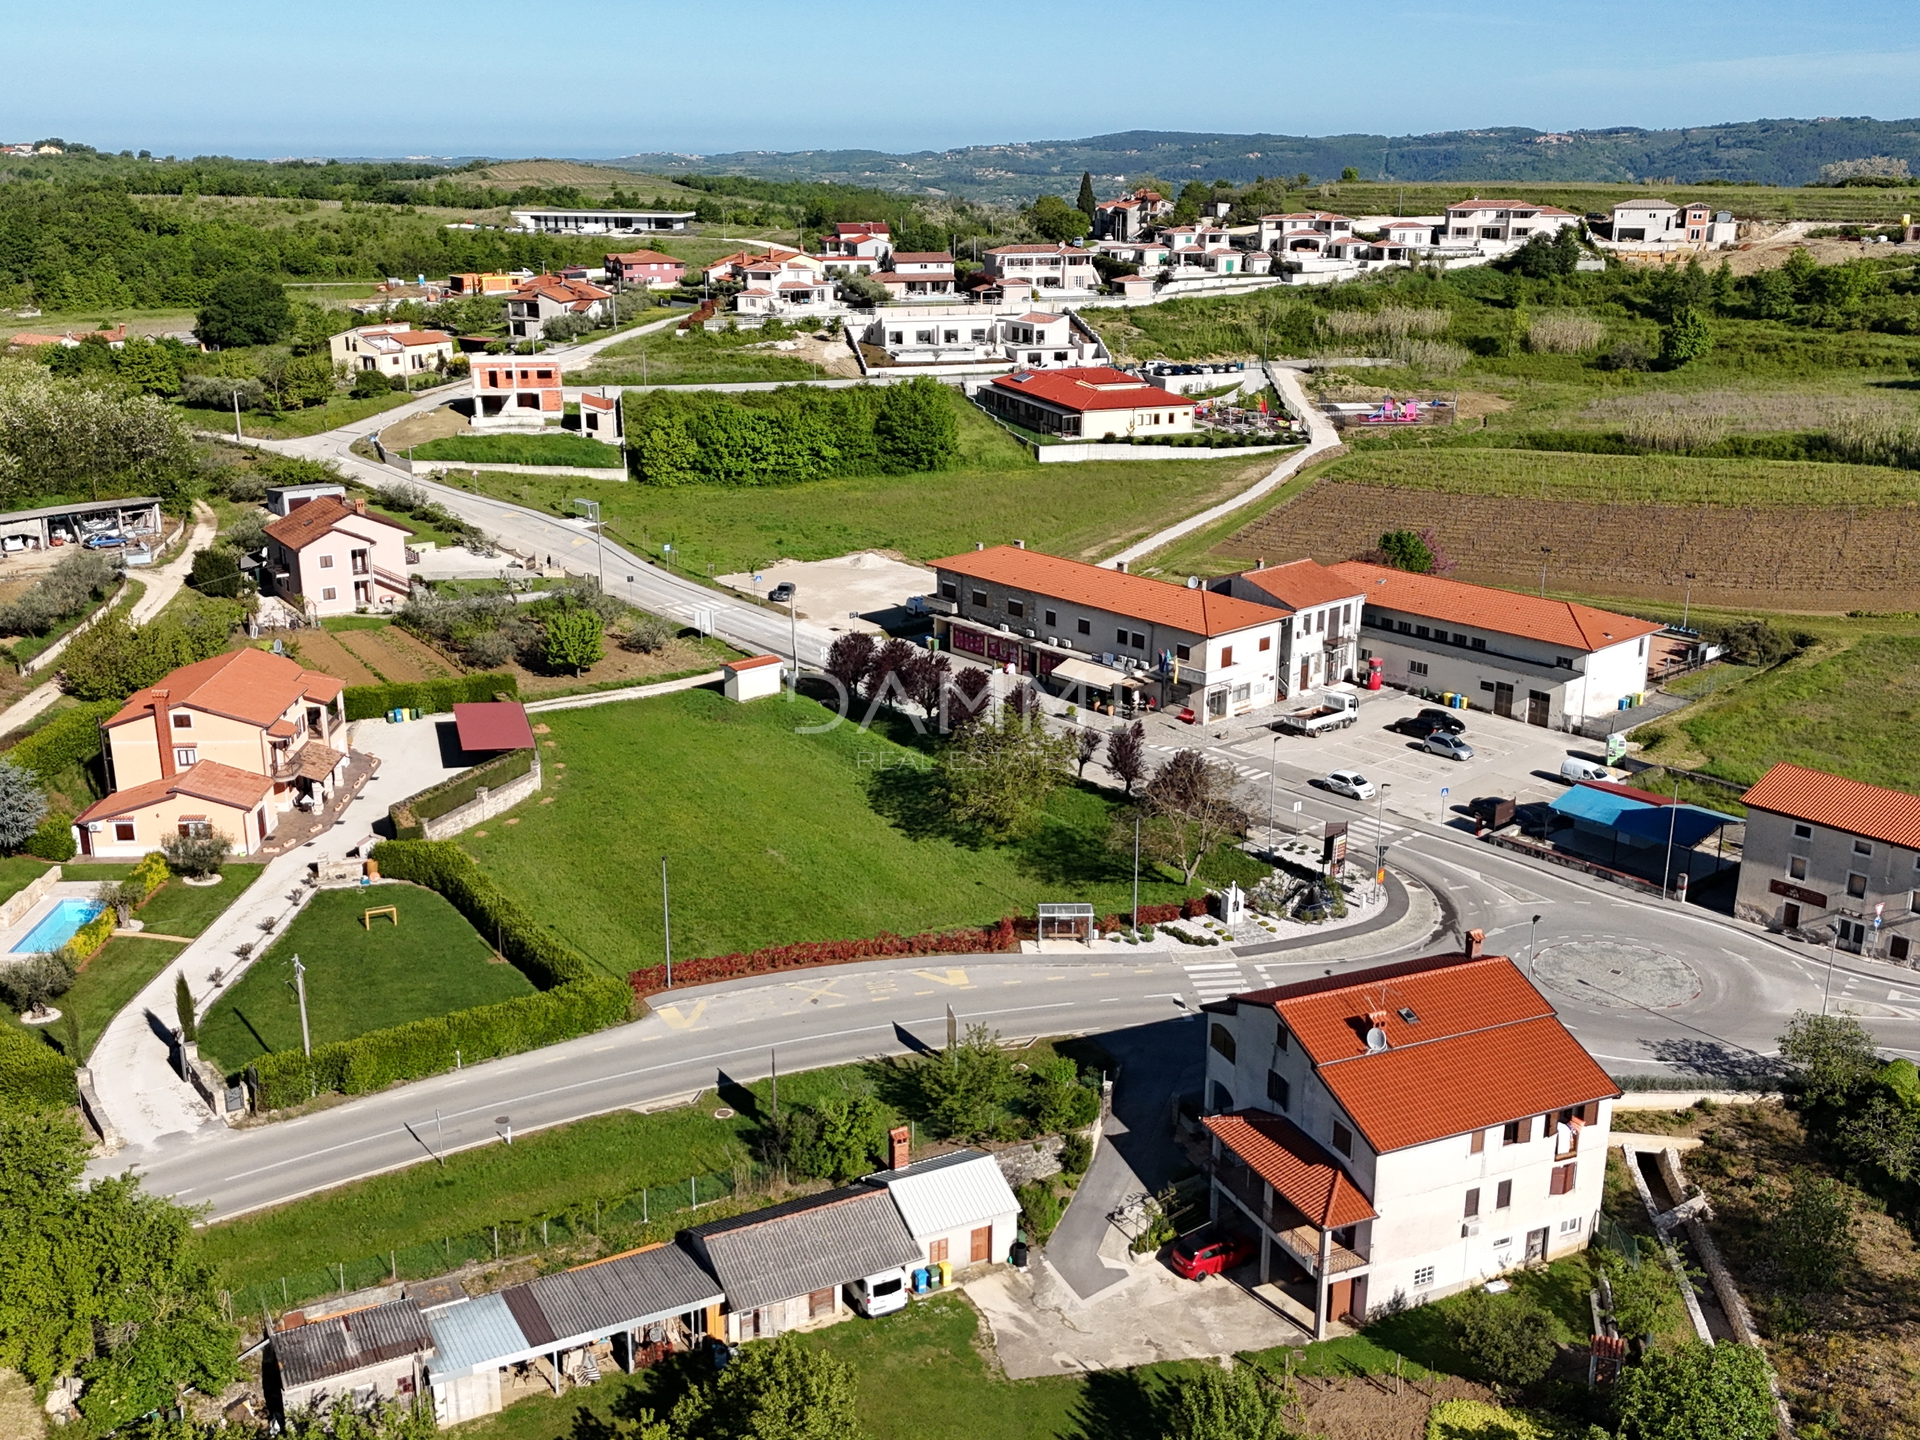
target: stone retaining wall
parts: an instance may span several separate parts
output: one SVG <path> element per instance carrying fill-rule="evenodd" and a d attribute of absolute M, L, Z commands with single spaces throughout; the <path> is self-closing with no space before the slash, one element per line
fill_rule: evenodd
<path fill-rule="evenodd" d="M 0 931 L 9 928 L 19 922 L 62 878 L 62 866 L 56 865 L 5 901 L 0 903 Z"/>
<path fill-rule="evenodd" d="M 473 800 L 443 815 L 421 821 L 423 837 L 428 840 L 448 839 L 511 808 L 542 788 L 542 771 L 537 750 L 532 769 L 497 788 L 480 787 Z"/>

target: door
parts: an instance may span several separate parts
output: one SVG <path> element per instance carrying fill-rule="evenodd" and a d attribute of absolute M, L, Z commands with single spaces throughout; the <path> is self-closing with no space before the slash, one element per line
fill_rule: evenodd
<path fill-rule="evenodd" d="M 1349 1307 L 1347 1313 L 1355 1324 L 1364 1324 L 1367 1316 L 1367 1297 L 1368 1277 L 1359 1275 L 1352 1280 Z"/>
<path fill-rule="evenodd" d="M 1550 696 L 1547 692 L 1529 691 L 1527 723 L 1545 728 L 1549 723 Z"/>
<path fill-rule="evenodd" d="M 1547 1243 L 1549 1231 L 1546 1227 L 1528 1231 L 1526 1254 L 1526 1264 L 1543 1263 L 1546 1257 Z"/>
<path fill-rule="evenodd" d="M 1788 903 L 1783 906 L 1782 917 L 1783 927 L 1787 929 L 1795 929 L 1799 927 L 1801 919 L 1801 906 L 1796 903 Z"/>
<path fill-rule="evenodd" d="M 974 1264 L 991 1260 L 992 1242 L 992 1228 L 990 1225 L 973 1229 L 970 1235 L 970 1262 Z"/>
<path fill-rule="evenodd" d="M 1206 714 L 1210 720 L 1220 719 L 1225 717 L 1227 706 L 1227 690 L 1223 688 L 1208 693 L 1206 697 Z"/>
<path fill-rule="evenodd" d="M 1298 684 L 1300 689 L 1304 690 L 1310 686 L 1310 660 L 1303 658 L 1300 663 L 1299 679 Z"/>
<path fill-rule="evenodd" d="M 1329 1287 L 1328 1296 L 1328 1314 L 1330 1319 L 1338 1319 L 1348 1314 L 1351 1307 L 1353 1282 L 1350 1278 L 1333 1282 Z"/>
<path fill-rule="evenodd" d="M 1501 717 L 1511 718 L 1513 711 L 1513 687 L 1510 683 L 1496 682 L 1494 689 L 1494 712 Z"/>

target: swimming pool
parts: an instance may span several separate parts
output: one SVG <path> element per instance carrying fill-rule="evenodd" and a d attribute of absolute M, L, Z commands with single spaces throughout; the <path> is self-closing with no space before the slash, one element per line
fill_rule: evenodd
<path fill-rule="evenodd" d="M 58 950 L 70 940 L 79 929 L 98 914 L 103 907 L 95 900 L 63 899 L 55 903 L 54 908 L 37 923 L 28 934 L 12 947 L 12 953 L 35 953 Z"/>

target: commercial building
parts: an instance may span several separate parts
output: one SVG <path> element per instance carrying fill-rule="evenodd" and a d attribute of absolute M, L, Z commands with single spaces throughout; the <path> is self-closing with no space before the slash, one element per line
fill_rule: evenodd
<path fill-rule="evenodd" d="M 1307 558 L 1276 566 L 1259 568 L 1210 583 L 1213 590 L 1277 609 L 1285 617 L 1280 630 L 1278 668 L 1281 695 L 1286 695 L 1355 677 L 1358 622 L 1362 609 L 1362 586 L 1353 579 Z"/>
<path fill-rule="evenodd" d="M 996 378 L 975 397 L 992 413 L 1026 429 L 1063 438 L 1120 440 L 1133 435 L 1158 436 L 1192 432 L 1194 403 L 1121 370 L 1103 367 L 1029 368 Z M 1008 324 L 1011 344 L 1018 364 L 1030 353 L 1015 335 L 1044 333 L 1062 317 L 1030 315 Z"/>
<path fill-rule="evenodd" d="M 695 212 L 668 212 L 607 210 L 516 209 L 510 213 L 518 228 L 529 232 L 543 234 L 586 234 L 590 235 L 653 232 L 685 232 L 696 217 Z"/>
<path fill-rule="evenodd" d="M 1658 623 L 1561 600 L 1538 597 L 1350 560 L 1330 567 L 1364 596 L 1356 668 L 1364 672 L 1370 660 L 1381 660 L 1384 681 L 1397 687 L 1463 695 L 1473 706 L 1541 726 L 1566 729 L 1636 702 L 1645 691 L 1650 637 L 1664 628 Z"/>
<path fill-rule="evenodd" d="M 1776 765 L 1742 797 L 1748 813 L 1735 916 L 1779 930 L 1833 938 L 1840 949 L 1908 963 L 1920 957 L 1920 796 L 1788 764 Z"/>
<path fill-rule="evenodd" d="M 1210 1204 L 1215 1223 L 1259 1239 L 1259 1283 L 1283 1309 L 1306 1313 L 1318 1339 L 1342 1316 L 1358 1323 L 1391 1306 L 1418 1304 L 1583 1248 L 1602 1195 L 1611 1106 L 1620 1091 L 1511 960 L 1482 954 L 1480 931 L 1469 931 L 1463 953 L 1423 958 L 1244 994 L 1203 1006 L 1206 1090 L 1201 1123 L 1211 1142 Z"/>
<path fill-rule="evenodd" d="M 1015 543 L 929 561 L 937 576 L 937 590 L 923 601 L 934 617 L 935 636 L 956 654 L 1032 676 L 1086 702 L 1124 697 L 1158 706 L 1190 707 L 1209 720 L 1248 712 L 1274 702 L 1279 692 L 1278 647 L 1282 618 L 1273 608 L 1198 587 L 1188 587 L 1027 550 Z"/>

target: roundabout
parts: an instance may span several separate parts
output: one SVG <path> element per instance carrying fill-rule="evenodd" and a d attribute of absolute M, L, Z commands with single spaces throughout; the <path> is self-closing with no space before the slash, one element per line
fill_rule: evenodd
<path fill-rule="evenodd" d="M 1586 1003 L 1607 1008 L 1669 1010 L 1683 1007 L 1701 996 L 1701 976 L 1685 962 L 1652 946 L 1618 941 L 1584 939 L 1545 946 L 1539 952 L 1532 975 L 1536 981 Z"/>

